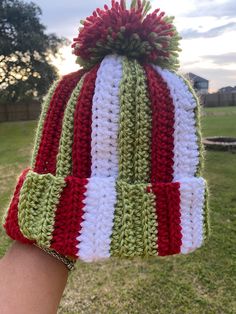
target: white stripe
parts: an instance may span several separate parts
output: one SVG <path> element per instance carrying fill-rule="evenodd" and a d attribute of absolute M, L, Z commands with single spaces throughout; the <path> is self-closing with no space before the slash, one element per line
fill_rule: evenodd
<path fill-rule="evenodd" d="M 116 199 L 116 189 L 115 184 L 118 174 L 118 138 L 119 116 L 119 87 L 122 77 L 122 57 L 111 55 L 104 58 L 99 68 L 97 75 L 92 107 L 92 130 L 91 153 L 92 157 L 91 176 L 87 185 L 87 189 L 84 202 L 85 205 L 81 233 L 77 238 L 79 242 L 78 247 L 78 255 L 80 259 L 88 262 L 110 257 L 110 246 Z"/>
<path fill-rule="evenodd" d="M 174 140 L 174 151 L 173 182 L 180 181 L 180 186 L 181 202 L 180 206 L 181 216 L 182 240 L 181 253 L 185 254 L 193 251 L 202 245 L 203 239 L 204 202 L 205 184 L 205 179 L 195 177 L 197 166 L 199 162 L 199 150 L 196 126 L 196 119 L 194 111 L 197 104 L 195 99 L 184 80 L 176 74 L 164 69 L 154 66 L 155 70 L 159 73 L 168 86 L 175 107 Z"/>
<path fill-rule="evenodd" d="M 180 204 L 181 218 L 181 228 L 182 238 L 181 253 L 185 254 L 193 251 L 201 246 L 203 242 L 203 237 L 204 203 L 204 195 L 205 191 L 206 183 L 204 179 L 200 177 L 199 178 L 193 177 L 195 178 L 187 178 L 180 180 L 180 196 L 181 200 Z"/>
<path fill-rule="evenodd" d="M 104 58 L 98 71 L 96 82 L 95 93 L 93 98 L 92 117 L 92 140 L 91 144 L 92 164 L 92 172 L 91 176 L 110 177 L 117 177 L 118 173 L 118 148 L 117 139 L 119 123 L 119 87 L 122 76 L 122 57 L 112 55 Z"/>
<path fill-rule="evenodd" d="M 197 140 L 198 140 L 196 132 L 196 118 L 194 112 L 194 108 L 197 106 L 196 101 L 182 78 L 166 69 L 162 69 L 154 65 L 155 70 L 160 74 L 163 79 L 167 84 L 175 107 L 174 140 L 174 150 L 173 181 L 178 181 L 182 178 L 188 177 L 192 177 L 195 175 L 198 163 L 199 163 L 199 149 Z"/>
<path fill-rule="evenodd" d="M 86 262 L 90 262 L 110 257 L 110 250 L 111 236 L 113 225 L 113 221 L 116 198 L 115 179 L 111 177 L 107 178 L 95 177 L 91 177 L 87 185 L 87 190 L 85 194 L 86 197 L 84 201 L 85 205 L 83 209 L 84 211 L 82 226 L 80 234 L 77 238 L 79 242 L 78 247 L 78 255 L 80 259 Z"/>

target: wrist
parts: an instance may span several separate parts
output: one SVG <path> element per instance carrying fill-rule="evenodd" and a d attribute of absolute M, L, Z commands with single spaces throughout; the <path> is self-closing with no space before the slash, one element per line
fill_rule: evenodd
<path fill-rule="evenodd" d="M 12 245 L 1 261 L 0 266 L 0 302 L 1 314 L 2 312 L 2 304 L 6 307 L 5 313 L 15 313 L 15 310 L 19 308 L 23 308 L 25 314 L 32 313 L 56 313 L 60 301 L 68 278 L 68 272 L 63 264 L 42 250 L 33 245 L 27 245 L 16 241 Z"/>
<path fill-rule="evenodd" d="M 34 243 L 34 245 L 42 250 L 46 253 L 50 255 L 65 265 L 68 270 L 69 271 L 73 270 L 74 266 L 75 266 L 76 260 L 74 259 L 60 254 L 54 250 L 48 248 L 42 247 Z"/>

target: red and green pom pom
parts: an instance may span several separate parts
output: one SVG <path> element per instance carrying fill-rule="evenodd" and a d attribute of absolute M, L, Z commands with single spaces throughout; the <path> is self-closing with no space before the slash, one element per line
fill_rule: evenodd
<path fill-rule="evenodd" d="M 82 26 L 79 33 L 78 37 L 74 38 L 74 42 L 72 46 L 74 49 L 74 54 L 77 55 L 77 63 L 87 69 L 100 62 L 107 54 L 115 54 L 124 55 L 128 57 L 137 59 L 141 62 L 155 64 L 168 69 L 176 70 L 179 66 L 178 58 L 179 46 L 179 39 L 181 39 L 173 23 L 174 17 L 168 17 L 158 9 L 148 15 L 148 13 L 151 8 L 150 1 L 133 0 L 130 9 L 126 9 L 126 5 L 125 0 L 116 1 L 112 0 L 110 9 L 106 4 L 103 10 L 98 8 L 94 11 L 92 16 L 81 22 Z"/>

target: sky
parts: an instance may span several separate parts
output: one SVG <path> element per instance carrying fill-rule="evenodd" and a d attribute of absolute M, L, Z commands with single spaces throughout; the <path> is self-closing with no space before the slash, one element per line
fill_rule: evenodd
<path fill-rule="evenodd" d="M 191 72 L 210 80 L 210 92 L 213 92 L 224 86 L 236 86 L 236 0 L 151 0 L 153 10 L 159 8 L 168 15 L 175 16 L 175 24 L 182 38 L 181 43 L 182 52 L 180 52 L 180 72 L 184 73 Z M 62 0 L 58 1 L 40 0 L 33 0 L 33 2 L 39 5 L 42 10 L 42 22 L 47 28 L 47 32 L 52 33 L 69 38 L 72 41 L 74 37 L 77 37 L 80 20 L 85 18 L 90 15 L 94 9 L 110 3 L 110 0 Z M 60 74 L 65 74 L 75 70 L 79 67 L 75 63 L 75 58 L 70 47 L 62 48 L 63 60 L 55 60 L 55 64 L 59 69 Z"/>

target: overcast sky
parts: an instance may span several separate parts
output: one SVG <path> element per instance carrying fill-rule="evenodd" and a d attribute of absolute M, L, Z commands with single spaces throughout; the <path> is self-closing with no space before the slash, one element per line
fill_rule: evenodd
<path fill-rule="evenodd" d="M 210 90 L 214 91 L 223 86 L 229 85 L 236 86 L 236 0 L 151 0 L 153 9 L 160 8 L 168 15 L 175 15 L 175 24 L 182 37 L 181 45 L 182 51 L 180 56 L 182 72 L 192 72 L 205 78 L 210 80 Z M 110 0 L 62 0 L 58 1 L 40 0 L 34 0 L 34 2 L 40 6 L 43 12 L 42 16 L 42 20 L 46 27 L 48 32 L 54 32 L 62 36 L 72 39 L 77 36 L 80 20 L 91 14 L 96 7 L 102 7 L 105 3 L 109 4 Z M 76 69 L 75 60 L 69 47 L 63 50 L 65 61 L 56 63 L 62 75 Z"/>

